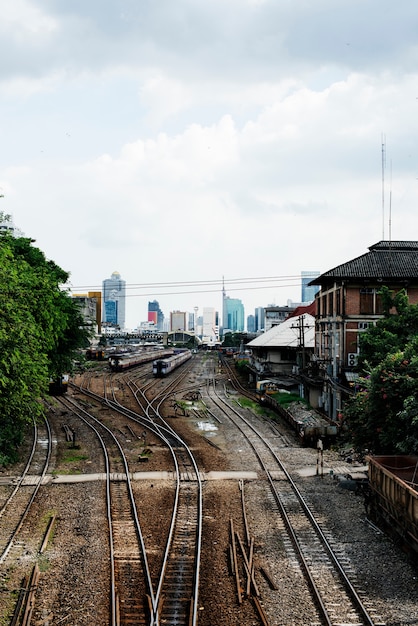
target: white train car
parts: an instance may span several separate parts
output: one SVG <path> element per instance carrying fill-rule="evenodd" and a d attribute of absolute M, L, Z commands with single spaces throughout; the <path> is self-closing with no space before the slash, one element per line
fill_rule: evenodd
<path fill-rule="evenodd" d="M 109 366 L 112 371 L 121 371 L 145 363 L 155 360 L 156 354 L 155 349 L 131 353 L 124 353 L 114 354 L 109 357 Z M 172 349 L 158 351 L 158 355 L 162 357 L 168 357 L 174 354 Z"/>
<path fill-rule="evenodd" d="M 154 376 L 159 377 L 164 377 L 170 374 L 174 370 L 187 361 L 192 357 L 192 352 L 189 350 L 185 350 L 170 357 L 164 358 L 160 358 L 153 361 L 153 372 Z"/>

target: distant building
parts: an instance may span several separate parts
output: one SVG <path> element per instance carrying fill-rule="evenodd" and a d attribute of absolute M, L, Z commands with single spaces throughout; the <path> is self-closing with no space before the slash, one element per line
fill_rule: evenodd
<path fill-rule="evenodd" d="M 250 333 L 255 333 L 256 331 L 256 319 L 254 315 L 249 315 L 247 318 L 247 332 Z"/>
<path fill-rule="evenodd" d="M 224 294 L 223 301 L 223 332 L 229 331 L 234 332 L 244 332 L 244 307 L 241 300 L 230 298 Z"/>
<path fill-rule="evenodd" d="M 214 308 L 210 307 L 203 307 L 203 318 L 202 341 L 205 343 L 210 344 L 214 344 L 219 341 L 219 318 L 218 314 Z"/>
<path fill-rule="evenodd" d="M 272 305 L 265 307 L 265 332 L 269 331 L 273 327 L 281 323 L 294 311 L 296 307 L 284 306 L 279 306 Z"/>
<path fill-rule="evenodd" d="M 160 308 L 158 301 L 154 300 L 148 302 L 148 322 L 153 322 L 155 326 L 158 330 L 162 330 L 164 321 L 164 315 Z"/>
<path fill-rule="evenodd" d="M 265 308 L 263 307 L 257 307 L 255 310 L 255 332 L 260 332 L 264 330 L 265 324 Z"/>
<path fill-rule="evenodd" d="M 123 330 L 125 329 L 125 311 L 126 289 L 126 281 L 122 280 L 120 275 L 118 272 L 114 272 L 109 279 L 105 279 L 102 284 L 103 296 L 103 304 L 102 321 L 113 326 L 116 326 Z"/>
<path fill-rule="evenodd" d="M 179 331 L 183 331 L 183 332 L 187 331 L 186 318 L 186 312 L 175 311 L 170 313 L 170 330 L 173 332 Z"/>
<path fill-rule="evenodd" d="M 73 294 L 72 298 L 76 299 L 80 306 L 81 313 L 86 320 L 94 324 L 96 332 L 101 333 L 102 307 L 102 296 L 101 292 L 89 292 L 86 294 Z"/>
<path fill-rule="evenodd" d="M 299 368 L 303 369 L 314 353 L 315 320 L 306 307 L 300 310 L 300 314 L 289 318 L 281 323 L 274 326 L 247 344 L 247 348 L 251 349 L 250 368 L 254 375 L 253 381 L 273 376 L 292 376 Z"/>
<path fill-rule="evenodd" d="M 319 291 L 319 285 L 309 285 L 309 283 L 319 276 L 321 272 L 315 271 L 301 271 L 301 302 L 306 303 L 314 301 L 316 293 Z"/>

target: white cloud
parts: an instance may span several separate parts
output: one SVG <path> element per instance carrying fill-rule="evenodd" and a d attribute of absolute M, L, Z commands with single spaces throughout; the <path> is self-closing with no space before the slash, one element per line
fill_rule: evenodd
<path fill-rule="evenodd" d="M 382 214 L 388 237 L 389 195 L 392 203 L 392 238 L 417 239 L 416 199 L 418 188 L 416 33 L 416 9 L 413 0 L 394 5 L 386 0 L 297 2 L 219 0 L 209 3 L 187 1 L 152 3 L 109 0 L 60 4 L 19 0 L 13 3 L 0 3 L 4 11 L 3 29 L 11 62 L 0 61 L 0 144 L 0 185 L 5 193 L 0 206 L 28 236 L 34 237 L 45 253 L 72 274 L 74 285 L 98 285 L 116 269 L 131 283 L 203 280 L 248 276 L 298 276 L 302 269 L 328 269 L 364 252 L 382 236 Z M 298 299 L 301 290 L 295 277 L 284 287 L 231 293 L 243 299 L 248 314 L 257 305 Z M 160 297 L 168 314 L 170 308 L 220 306 L 220 294 Z M 382 208 L 381 138 L 386 144 L 386 207 Z M 132 319 L 145 319 L 146 298 L 132 298 Z"/>

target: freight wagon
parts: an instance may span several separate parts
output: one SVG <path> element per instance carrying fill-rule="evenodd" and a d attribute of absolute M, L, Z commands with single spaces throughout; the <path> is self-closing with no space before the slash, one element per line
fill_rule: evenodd
<path fill-rule="evenodd" d="M 313 409 L 299 410 L 297 415 L 292 414 L 291 412 L 284 408 L 271 396 L 263 393 L 259 398 L 260 404 L 269 408 L 282 417 L 297 434 L 304 445 L 316 447 L 319 439 L 327 446 L 336 439 L 338 432 L 338 427 L 336 423 L 328 420 Z"/>
<path fill-rule="evenodd" d="M 392 456 L 374 456 L 369 458 L 369 491 L 366 497 L 366 506 L 370 519 L 396 541 L 411 556 L 414 561 L 418 561 L 418 456 L 408 456 L 394 455 Z"/>

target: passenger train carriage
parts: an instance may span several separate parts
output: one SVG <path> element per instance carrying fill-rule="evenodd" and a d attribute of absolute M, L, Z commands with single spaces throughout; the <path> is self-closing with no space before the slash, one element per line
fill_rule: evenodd
<path fill-rule="evenodd" d="M 170 374 L 174 370 L 182 364 L 187 361 L 192 357 L 192 352 L 189 350 L 184 350 L 170 357 L 165 358 L 161 358 L 154 360 L 153 365 L 153 372 L 154 376 L 159 377 L 164 377 Z"/>
<path fill-rule="evenodd" d="M 167 349 L 165 350 L 160 350 L 158 353 L 154 350 L 150 350 L 131 353 L 122 353 L 114 354 L 109 357 L 109 365 L 112 371 L 121 371 L 145 363 L 152 361 L 157 357 L 155 356 L 167 357 L 173 355 L 173 349 Z"/>

